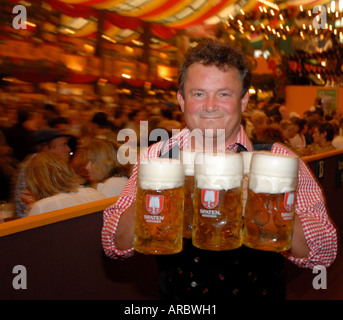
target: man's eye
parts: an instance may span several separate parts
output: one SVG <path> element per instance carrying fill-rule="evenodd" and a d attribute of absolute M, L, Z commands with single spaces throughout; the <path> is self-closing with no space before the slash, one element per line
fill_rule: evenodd
<path fill-rule="evenodd" d="M 225 97 L 231 96 L 227 93 L 220 93 L 220 96 Z"/>

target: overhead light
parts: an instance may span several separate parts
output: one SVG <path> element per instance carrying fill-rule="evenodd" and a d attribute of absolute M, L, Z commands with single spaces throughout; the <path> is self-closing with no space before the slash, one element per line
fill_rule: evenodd
<path fill-rule="evenodd" d="M 259 2 L 264 4 L 265 5 L 270 7 L 278 11 L 279 11 L 279 6 L 276 4 L 270 1 L 266 0 L 258 0 Z"/>
<path fill-rule="evenodd" d="M 100 37 L 102 37 L 104 39 L 113 43 L 117 43 L 115 42 L 117 41 L 104 34 Z"/>
<path fill-rule="evenodd" d="M 71 34 L 75 34 L 75 31 L 72 30 L 68 28 L 66 28 L 63 30 L 67 33 Z"/>
<path fill-rule="evenodd" d="M 32 23 L 33 22 L 26 21 L 26 25 L 27 25 L 31 27 L 36 27 L 36 24 Z"/>
<path fill-rule="evenodd" d="M 133 43 L 138 46 L 142 46 L 145 44 L 143 42 L 136 40 L 132 40 L 132 44 Z"/>
<path fill-rule="evenodd" d="M 335 12 L 335 1 L 331 1 L 331 11 L 334 12 Z"/>

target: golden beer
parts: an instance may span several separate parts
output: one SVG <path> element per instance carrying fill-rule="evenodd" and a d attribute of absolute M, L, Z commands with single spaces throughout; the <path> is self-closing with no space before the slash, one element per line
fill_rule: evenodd
<path fill-rule="evenodd" d="M 242 153 L 241 151 L 243 162 L 243 174 L 242 187 L 243 191 L 242 200 L 242 208 L 243 206 L 242 212 L 243 217 L 245 213 L 245 207 L 247 199 L 248 184 L 250 172 L 250 165 L 251 159 L 253 152 L 243 151 Z"/>
<path fill-rule="evenodd" d="M 138 175 L 135 214 L 135 225 L 133 246 L 136 251 L 146 254 L 173 254 L 182 251 L 183 218 L 184 202 L 184 175 L 182 163 L 168 159 L 149 159 L 147 162 L 138 164 Z"/>
<path fill-rule="evenodd" d="M 135 224 L 135 230 L 134 247 L 136 251 L 147 254 L 170 254 L 182 251 L 183 213 L 183 187 L 179 187 L 174 189 L 158 190 L 145 190 L 138 187 L 137 192 Z M 152 200 L 150 199 L 156 199 L 160 202 L 160 197 L 163 197 L 163 209 L 158 214 L 159 209 L 154 209 L 147 209 L 147 207 Z"/>
<path fill-rule="evenodd" d="M 181 153 L 182 162 L 184 167 L 185 177 L 185 195 L 184 206 L 183 237 L 188 239 L 192 238 L 193 216 L 194 212 L 193 205 L 194 181 L 194 159 L 197 152 L 200 152 L 200 150 L 192 149 L 184 149 Z"/>
<path fill-rule="evenodd" d="M 248 199 L 244 219 L 245 223 L 244 228 L 244 244 L 249 247 L 261 250 L 274 251 L 278 252 L 285 251 L 290 249 L 292 236 L 294 219 L 294 205 L 293 209 L 289 208 L 286 211 L 284 204 L 288 202 L 286 197 L 292 197 L 292 202 L 295 201 L 295 193 L 278 194 L 260 193 L 255 193 L 249 189 L 248 194 Z"/>
<path fill-rule="evenodd" d="M 193 245 L 201 249 L 218 251 L 235 249 L 241 246 L 242 242 L 242 188 L 243 167 L 242 156 L 237 153 L 222 152 L 217 154 L 205 153 L 197 153 L 195 160 L 195 180 L 194 199 L 193 203 L 194 209 L 192 241 Z"/>
<path fill-rule="evenodd" d="M 186 176 L 185 179 L 185 187 L 184 210 L 183 231 L 183 237 L 188 239 L 192 238 L 193 218 L 194 212 L 193 205 L 193 201 L 194 195 L 193 197 L 194 189 L 194 176 Z"/>
<path fill-rule="evenodd" d="M 251 160 L 248 194 L 247 202 L 245 207 L 243 237 L 243 244 L 251 248 L 262 250 L 279 252 L 289 250 L 291 246 L 291 242 L 293 230 L 295 207 L 298 170 L 298 158 L 279 155 L 263 152 L 265 153 L 254 153 Z"/>
<path fill-rule="evenodd" d="M 193 235 L 193 245 L 202 249 L 218 251 L 234 249 L 240 247 L 242 243 L 242 239 L 241 235 L 242 231 L 242 188 L 236 188 L 228 190 L 212 190 L 195 188 L 194 195 L 194 206 Z M 215 206 L 207 203 L 210 201 L 205 201 L 206 196 L 206 192 L 212 194 L 207 197 L 217 203 Z"/>

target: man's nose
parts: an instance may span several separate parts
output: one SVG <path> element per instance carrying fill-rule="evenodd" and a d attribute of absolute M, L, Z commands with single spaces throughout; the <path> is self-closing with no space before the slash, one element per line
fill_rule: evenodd
<path fill-rule="evenodd" d="M 204 107 L 204 111 L 211 112 L 217 111 L 218 109 L 218 107 L 215 97 L 208 97 L 205 103 Z"/>
<path fill-rule="evenodd" d="M 89 171 L 91 167 L 91 161 L 88 161 L 85 167 L 86 170 Z"/>

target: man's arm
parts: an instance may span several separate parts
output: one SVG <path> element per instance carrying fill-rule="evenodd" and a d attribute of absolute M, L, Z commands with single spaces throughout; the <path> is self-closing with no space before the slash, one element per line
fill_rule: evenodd
<path fill-rule="evenodd" d="M 295 258 L 307 258 L 310 252 L 309 248 L 307 244 L 302 226 L 301 222 L 297 214 L 295 212 L 294 223 L 292 241 L 291 245 L 290 254 Z"/>
<path fill-rule="evenodd" d="M 135 204 L 137 183 L 138 161 L 132 170 L 132 174 L 129 180 L 126 184 L 117 202 L 103 212 L 103 216 L 104 222 L 102 230 L 102 245 L 106 255 L 114 259 L 127 258 L 134 255 L 133 243 L 134 231 Z M 153 145 L 148 149 L 144 151 L 144 153 L 141 157 L 142 159 L 158 157 L 163 141 Z"/>
<path fill-rule="evenodd" d="M 307 268 L 312 268 L 318 265 L 322 265 L 326 267 L 330 266 L 335 259 L 337 254 L 337 232 L 330 220 L 326 207 L 324 195 L 321 188 L 308 167 L 300 158 L 299 161 L 299 170 L 295 218 L 291 250 L 281 253 L 288 259 L 300 267 Z M 272 151 L 276 153 L 288 155 L 297 156 L 294 152 L 281 144 L 275 143 L 273 146 Z"/>
<path fill-rule="evenodd" d="M 135 202 L 123 212 L 119 220 L 117 230 L 115 237 L 114 243 L 117 249 L 122 251 L 130 249 L 133 247 L 134 230 L 135 208 Z"/>

